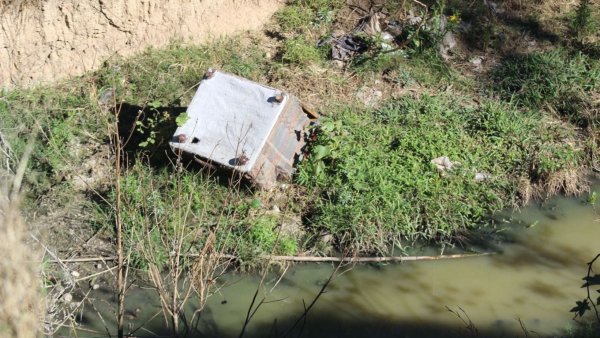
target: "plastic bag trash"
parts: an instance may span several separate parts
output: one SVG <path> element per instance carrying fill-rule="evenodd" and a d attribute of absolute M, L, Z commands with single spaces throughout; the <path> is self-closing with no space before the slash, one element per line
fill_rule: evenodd
<path fill-rule="evenodd" d="M 353 35 L 346 35 L 332 41 L 332 59 L 335 60 L 346 61 L 351 59 L 355 54 L 363 52 L 367 49 L 367 44 L 363 39 Z"/>
<path fill-rule="evenodd" d="M 481 173 L 477 172 L 475 175 L 475 181 L 479 182 L 489 179 L 493 178 L 491 174 L 483 173 Z"/>

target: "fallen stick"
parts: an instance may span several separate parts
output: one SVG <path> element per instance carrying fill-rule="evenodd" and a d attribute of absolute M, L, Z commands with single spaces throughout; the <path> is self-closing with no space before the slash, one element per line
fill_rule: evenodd
<path fill-rule="evenodd" d="M 260 258 L 278 261 L 309 262 L 356 262 L 360 263 L 377 262 L 396 262 L 451 259 L 468 258 L 486 256 L 496 254 L 493 252 L 486 252 L 482 253 L 472 253 L 447 255 L 429 256 L 398 256 L 376 257 L 352 257 L 312 256 L 292 256 L 262 255 Z M 114 256 L 107 256 L 105 257 L 92 257 L 78 258 L 59 260 L 64 263 L 79 262 L 111 261 L 117 258 Z M 238 257 L 233 255 L 223 254 L 219 258 L 226 259 L 237 259 Z M 58 263 L 58 260 L 49 260 L 48 263 Z M 198 255 L 188 255 L 194 257 Z"/>
<path fill-rule="evenodd" d="M 63 259 L 59 260 L 55 259 L 46 261 L 46 262 L 51 263 L 57 263 L 61 262 L 65 263 L 86 262 L 108 261 L 111 261 L 116 259 L 118 257 L 114 256 L 106 256 L 102 257 L 83 257 L 79 258 Z"/>
<path fill-rule="evenodd" d="M 413 261 L 432 260 L 453 259 L 475 257 L 485 256 L 495 254 L 490 252 L 485 253 L 461 254 L 430 256 L 398 256 L 376 257 L 330 257 L 308 256 L 270 256 L 272 260 L 284 261 L 307 262 L 359 262 L 357 263 L 366 262 L 396 262 Z M 268 259 L 268 256 L 263 257 Z"/>

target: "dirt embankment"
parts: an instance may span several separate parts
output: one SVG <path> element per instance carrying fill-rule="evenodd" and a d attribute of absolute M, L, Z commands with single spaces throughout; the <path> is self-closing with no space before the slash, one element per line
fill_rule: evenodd
<path fill-rule="evenodd" d="M 45 1 L 26 1 L 21 5 L 8 5 L 0 10 L 0 87 L 29 86 L 83 73 L 96 68 L 106 59 L 117 55 L 128 56 L 150 47 L 161 47 L 174 40 L 190 43 L 197 43 L 221 36 L 261 27 L 281 5 L 280 0 L 141 0 L 137 1 L 119 0 L 49 0 Z"/>

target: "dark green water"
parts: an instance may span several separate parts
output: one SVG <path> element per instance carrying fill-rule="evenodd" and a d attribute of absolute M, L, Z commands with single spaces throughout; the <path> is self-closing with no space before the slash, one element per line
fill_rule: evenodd
<path fill-rule="evenodd" d="M 480 337 L 525 337 L 523 326 L 530 336 L 561 336 L 574 324 L 570 310 L 584 294 L 581 280 L 586 271 L 586 264 L 600 249 L 600 231 L 599 214 L 593 207 L 576 199 L 556 198 L 544 204 L 501 216 L 496 219 L 512 219 L 505 233 L 505 240 L 496 247 L 502 253 L 484 257 L 437 261 L 406 262 L 401 264 L 348 266 L 342 269 L 308 315 L 288 336 L 294 337 L 473 337 L 476 331 L 467 329 L 465 323 L 471 321 Z M 260 290 L 258 299 L 266 299 L 247 326 L 247 337 L 282 337 L 317 294 L 333 270 L 332 264 L 299 264 L 290 268 L 275 287 L 280 276 L 270 275 Z M 208 300 L 207 306 L 196 323 L 197 331 L 190 336 L 238 337 L 259 280 L 258 276 L 230 274 L 223 280 L 224 286 Z M 127 295 L 128 329 L 140 328 L 134 333 L 139 336 L 169 336 L 155 293 L 150 289 L 134 288 Z M 106 336 L 106 330 L 96 311 L 102 313 L 107 326 L 114 332 L 112 290 L 100 288 L 90 295 L 98 299 L 95 310 L 87 306 L 84 312 L 82 327 L 97 333 L 78 331 L 80 337 Z M 195 306 L 190 302 L 187 311 L 192 314 Z M 155 319 L 147 322 L 156 313 Z"/>

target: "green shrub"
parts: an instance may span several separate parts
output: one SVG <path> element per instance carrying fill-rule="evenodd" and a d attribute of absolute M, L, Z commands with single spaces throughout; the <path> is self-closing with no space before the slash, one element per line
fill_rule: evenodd
<path fill-rule="evenodd" d="M 39 140 L 33 152 L 26 176 L 26 182 L 30 184 L 31 193 L 35 195 L 47 192 L 51 185 L 61 184 L 64 178 L 74 173 L 89 154 L 91 146 L 107 140 L 107 129 L 108 117 L 101 113 L 96 101 L 88 94 L 92 86 L 87 82 L 80 79 L 75 79 L 53 87 L 39 87 L 31 89 L 16 89 L 8 91 L 0 90 L 0 131 L 8 140 L 17 159 L 32 136 Z"/>
<path fill-rule="evenodd" d="M 296 241 L 287 235 L 279 231 L 278 215 L 262 215 L 248 220 L 248 230 L 245 236 L 244 236 L 247 241 L 246 245 L 253 247 L 253 256 L 275 253 L 274 254 L 292 255 L 296 253 L 298 249 Z"/>
<path fill-rule="evenodd" d="M 295 5 L 289 5 L 284 7 L 279 11 L 275 13 L 274 17 L 276 21 L 284 32 L 294 32 L 301 31 L 307 29 L 310 25 L 317 17 L 315 12 L 310 8 L 306 6 Z"/>

